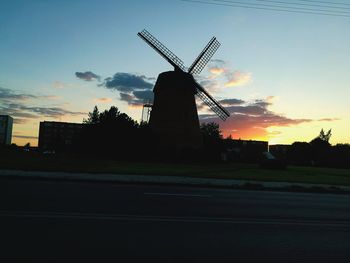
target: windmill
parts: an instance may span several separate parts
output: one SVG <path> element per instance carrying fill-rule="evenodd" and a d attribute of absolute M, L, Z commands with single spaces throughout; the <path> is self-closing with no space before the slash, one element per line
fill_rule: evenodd
<path fill-rule="evenodd" d="M 194 79 L 193 74 L 199 74 L 209 61 L 221 44 L 213 37 L 194 61 L 190 67 L 186 69 L 182 60 L 180 59 L 151 34 L 145 29 L 140 32 L 137 35 L 156 51 L 167 61 L 174 67 L 174 71 L 160 73 L 153 90 L 154 94 L 154 101 L 149 122 L 151 128 L 158 137 L 163 147 L 174 147 L 178 149 L 189 148 L 197 148 L 201 146 L 202 142 L 195 98 L 196 94 L 204 103 L 224 121 L 230 116 L 229 112 L 217 101 Z"/>

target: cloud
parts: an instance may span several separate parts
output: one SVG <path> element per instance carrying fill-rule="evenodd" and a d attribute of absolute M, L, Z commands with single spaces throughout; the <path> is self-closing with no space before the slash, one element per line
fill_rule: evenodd
<path fill-rule="evenodd" d="M 146 103 L 152 103 L 153 99 L 154 96 L 152 91 L 150 90 L 145 90 L 143 91 L 134 91 L 131 93 L 126 93 L 120 92 L 120 98 L 122 101 L 126 101 L 129 105 L 136 106 L 140 106 Z"/>
<path fill-rule="evenodd" d="M 98 98 L 94 99 L 94 102 L 101 103 L 108 103 L 112 102 L 112 99 L 111 98 L 107 98 L 103 97 L 104 98 Z"/>
<path fill-rule="evenodd" d="M 267 98 L 268 99 L 262 100 L 264 99 L 256 99 L 253 104 L 262 108 L 266 108 L 271 105 L 272 105 L 272 100 L 271 100 Z"/>
<path fill-rule="evenodd" d="M 46 99 L 53 100 L 58 99 L 61 97 L 54 95 L 36 95 L 24 93 L 15 92 L 14 90 L 4 88 L 0 87 L 0 97 L 1 101 L 9 102 L 14 101 L 26 101 L 32 99 L 43 99 L 48 100 Z"/>
<path fill-rule="evenodd" d="M 56 89 L 70 88 L 74 88 L 76 85 L 71 83 L 67 83 L 60 81 L 54 81 L 52 84 L 53 88 Z"/>
<path fill-rule="evenodd" d="M 30 94 L 20 93 L 15 93 L 13 90 L 0 87 L 0 98 L 3 102 L 4 100 L 8 101 L 17 100 L 22 100 L 20 101 L 36 98 L 38 97 Z"/>
<path fill-rule="evenodd" d="M 203 77 L 196 77 L 196 78 L 200 85 L 204 87 L 209 91 L 214 92 L 218 90 L 220 86 L 218 82 L 214 81 L 211 77 L 207 78 Z"/>
<path fill-rule="evenodd" d="M 87 72 L 75 72 L 76 77 L 83 80 L 87 81 L 91 81 L 96 80 L 100 81 L 101 77 L 98 75 L 90 71 L 85 71 Z"/>
<path fill-rule="evenodd" d="M 43 96 L 39 96 L 36 98 L 41 98 L 51 100 L 56 100 L 62 98 L 60 96 L 52 95 L 45 95 Z"/>
<path fill-rule="evenodd" d="M 265 138 L 269 135 L 272 135 L 266 129 L 270 127 L 276 127 L 297 125 L 303 123 L 318 121 L 334 121 L 338 119 L 334 118 L 314 119 L 303 118 L 297 119 L 289 118 L 280 114 L 271 111 L 267 108 L 273 103 L 271 101 L 273 97 L 270 96 L 265 99 L 254 100 L 250 102 L 237 99 L 227 99 L 218 101 L 229 111 L 231 115 L 225 122 L 220 119 L 214 114 L 201 114 L 199 117 L 201 122 L 214 122 L 218 123 L 225 136 L 231 135 L 235 138 L 249 139 L 260 138 Z"/>
<path fill-rule="evenodd" d="M 211 75 L 206 78 L 210 81 L 213 81 L 215 79 L 222 78 L 223 83 L 224 87 L 228 87 L 243 86 L 249 83 L 252 79 L 252 74 L 235 69 L 232 69 L 226 61 L 222 60 L 212 60 L 209 64 L 209 71 Z"/>
<path fill-rule="evenodd" d="M 61 117 L 65 115 L 70 115 L 74 116 L 79 115 L 84 115 L 87 113 L 83 112 L 79 112 L 71 111 L 64 109 L 60 107 L 38 107 L 18 105 L 18 109 L 36 114 L 39 116 L 43 116 L 48 117 L 57 118 Z"/>
<path fill-rule="evenodd" d="M 224 73 L 225 71 L 225 69 L 223 68 L 215 67 L 211 67 L 213 68 L 209 68 L 210 73 L 215 74 L 213 75 L 218 76 Z"/>
<path fill-rule="evenodd" d="M 105 87 L 111 89 L 115 89 L 123 92 L 137 90 L 146 90 L 151 89 L 153 85 L 150 83 L 146 81 L 149 79 L 142 75 L 137 75 L 129 73 L 117 73 L 112 77 L 106 78 L 104 84 Z"/>
<path fill-rule="evenodd" d="M 245 104 L 245 101 L 238 99 L 233 98 L 231 99 L 223 99 L 218 101 L 220 104 L 226 108 L 226 107 L 237 106 L 244 104 Z M 204 109 L 208 109 L 207 105 L 202 101 L 203 100 L 198 99 L 196 101 L 197 106 L 197 110 L 200 111 Z M 210 113 L 209 116 L 211 116 Z M 203 114 L 202 116 L 204 116 Z"/>
<path fill-rule="evenodd" d="M 28 119 L 25 119 L 16 117 L 16 118 L 13 119 L 13 123 L 16 124 L 24 124 L 28 122 Z M 13 116 L 12 114 L 11 116 Z"/>
<path fill-rule="evenodd" d="M 209 61 L 208 67 L 209 75 L 195 76 L 197 82 L 212 94 L 217 93 L 225 87 L 229 87 L 242 86 L 246 85 L 251 82 L 252 78 L 252 74 L 244 72 L 240 70 L 235 70 L 231 68 L 226 61 L 218 59 Z M 203 107 L 199 103 L 199 108 Z"/>
<path fill-rule="evenodd" d="M 76 116 L 79 115 L 83 115 L 87 114 L 84 112 L 80 112 L 70 111 L 60 107 L 48 107 L 40 106 L 42 107 L 34 106 L 28 106 L 21 103 L 4 103 L 6 104 L 0 106 L 0 111 L 6 115 L 10 115 L 15 118 L 14 119 L 18 118 L 23 119 L 35 119 L 41 117 L 46 117 L 59 118 L 66 115 Z"/>
<path fill-rule="evenodd" d="M 138 99 L 146 102 L 152 100 L 153 100 L 153 91 L 151 90 L 137 90 L 133 92 L 133 95 Z"/>
<path fill-rule="evenodd" d="M 53 83 L 53 87 L 57 89 L 61 89 L 65 87 L 65 84 L 63 82 L 59 81 L 54 81 Z"/>
<path fill-rule="evenodd" d="M 129 102 L 127 101 L 131 102 L 136 99 L 135 98 L 133 95 L 132 95 L 128 93 L 125 93 L 121 92 L 120 95 L 121 100 L 125 101 Z"/>
<path fill-rule="evenodd" d="M 74 116 L 86 114 L 87 113 L 81 112 L 70 111 L 61 107 L 57 106 L 32 106 L 30 100 L 35 99 L 40 99 L 45 101 L 50 100 L 54 100 L 60 97 L 51 95 L 35 95 L 31 94 L 14 92 L 13 90 L 7 89 L 0 87 L 0 96 L 1 102 L 0 107 L 0 111 L 2 114 L 9 115 L 13 117 L 16 124 L 21 124 L 25 123 L 31 119 L 36 119 L 42 117 L 46 117 L 59 118 L 65 115 L 72 115 Z"/>
<path fill-rule="evenodd" d="M 329 122 L 336 121 L 340 120 L 340 118 L 321 118 L 323 119 L 318 119 L 318 121 L 325 121 Z"/>
<path fill-rule="evenodd" d="M 219 101 L 221 105 L 222 104 L 224 106 L 231 106 L 240 105 L 245 103 L 246 102 L 240 99 L 236 99 L 232 98 L 233 99 L 223 99 Z"/>
<path fill-rule="evenodd" d="M 209 79 L 213 79 L 218 77 L 229 71 L 227 67 L 227 63 L 223 60 L 217 59 L 216 60 L 212 60 L 209 62 L 208 69 L 211 74 L 212 74 L 209 78 Z"/>
<path fill-rule="evenodd" d="M 226 87 L 230 87 L 241 86 L 245 85 L 251 81 L 251 75 L 252 74 L 239 71 L 236 71 L 226 74 L 228 81 L 223 85 Z"/>
<path fill-rule="evenodd" d="M 150 78 L 143 75 L 138 75 L 130 73 L 126 73 L 118 72 L 112 77 L 106 78 L 103 83 L 98 86 L 103 86 L 108 89 L 115 90 L 119 92 L 120 98 L 122 101 L 126 101 L 130 105 L 136 106 L 153 101 L 153 93 L 152 91 L 153 85 L 150 81 L 154 80 L 154 78 Z"/>

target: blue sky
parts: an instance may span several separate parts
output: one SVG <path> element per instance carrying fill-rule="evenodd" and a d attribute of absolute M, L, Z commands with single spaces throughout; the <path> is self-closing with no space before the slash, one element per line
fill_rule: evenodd
<path fill-rule="evenodd" d="M 349 127 L 350 115 L 348 110 L 350 55 L 350 17 L 339 17 L 280 12 L 177 1 L 34 1 L 1 1 L 0 16 L 0 88 L 6 89 L 7 99 L 0 102 L 1 114 L 16 113 L 11 107 L 21 103 L 21 109 L 35 114 L 26 118 L 19 116 L 14 128 L 14 141 L 21 145 L 29 140 L 35 145 L 38 134 L 38 122 L 45 120 L 56 120 L 80 122 L 96 103 L 101 110 L 114 105 L 138 120 L 141 116 L 141 109 L 120 99 L 120 90 L 103 87 L 97 80 L 85 81 L 76 77 L 75 72 L 90 71 L 104 79 L 121 72 L 154 79 L 160 72 L 171 69 L 170 65 L 135 35 L 145 27 L 182 59 L 188 67 L 214 34 L 222 44 L 214 57 L 222 63 L 210 63 L 200 76 L 209 83 L 206 88 L 218 99 L 239 99 L 245 102 L 239 105 L 230 105 L 233 117 L 226 124 L 220 123 L 226 135 L 231 134 L 235 138 L 268 140 L 272 143 L 290 143 L 297 140 L 310 140 L 317 135 L 320 129 L 333 129 L 332 143 L 350 142 Z M 249 107 L 262 106 L 256 101 L 266 101 L 259 113 L 243 116 Z M 224 87 L 231 73 L 231 78 L 244 78 L 233 86 Z M 64 110 L 56 114 L 47 114 L 45 109 L 52 108 Z M 20 99 L 7 94 L 28 95 Z M 215 74 L 220 67 L 223 74 Z M 296 3 L 301 1 L 288 1 Z"/>

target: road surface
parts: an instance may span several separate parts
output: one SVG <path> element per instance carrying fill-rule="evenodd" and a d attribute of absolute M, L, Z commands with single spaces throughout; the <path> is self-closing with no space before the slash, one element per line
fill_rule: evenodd
<path fill-rule="evenodd" d="M 141 185 L 126 185 L 109 183 L 6 179 L 2 178 L 0 182 L 1 198 L 0 205 L 1 245 L 0 262 L 299 262 L 350 262 L 350 196 L 342 195 L 255 191 L 169 186 Z"/>

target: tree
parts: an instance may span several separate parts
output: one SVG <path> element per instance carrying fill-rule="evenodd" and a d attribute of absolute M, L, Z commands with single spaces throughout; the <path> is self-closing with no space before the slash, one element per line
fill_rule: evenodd
<path fill-rule="evenodd" d="M 287 152 L 288 160 L 292 163 L 299 165 L 310 165 L 312 160 L 312 151 L 311 146 L 309 143 L 305 142 L 294 142 L 290 147 Z"/>
<path fill-rule="evenodd" d="M 83 119 L 83 123 L 86 124 L 95 124 L 99 123 L 100 114 L 98 109 L 96 105 L 93 110 L 93 111 L 88 113 L 88 119 Z"/>
<path fill-rule="evenodd" d="M 200 125 L 200 129 L 201 133 L 204 138 L 205 141 L 207 139 L 212 140 L 221 140 L 223 137 L 219 128 L 219 124 L 212 122 L 210 123 L 203 123 Z"/>
<path fill-rule="evenodd" d="M 322 147 L 329 147 L 330 145 L 329 141 L 332 134 L 331 133 L 331 128 L 326 134 L 322 128 L 320 132 L 320 133 L 316 138 L 311 141 L 310 142 L 311 145 Z"/>
<path fill-rule="evenodd" d="M 319 135 L 320 136 L 318 136 L 310 142 L 312 157 L 314 164 L 323 166 L 328 164 L 330 155 L 331 155 L 331 145 L 329 142 L 329 140 L 331 136 L 331 130 L 329 130 L 326 134 L 322 128 Z"/>
<path fill-rule="evenodd" d="M 202 123 L 200 126 L 200 130 L 202 135 L 203 141 L 203 145 L 204 149 L 203 150 L 204 158 L 208 159 L 209 160 L 220 160 L 220 155 L 223 149 L 224 145 L 223 137 L 220 128 L 219 130 L 219 125 L 216 123 L 212 122 L 210 123 Z"/>
<path fill-rule="evenodd" d="M 76 149 L 84 153 L 105 158 L 127 158 L 133 154 L 135 154 L 136 149 L 139 144 L 141 137 L 138 123 L 126 114 L 119 111 L 117 107 L 113 106 L 109 109 L 99 113 L 97 106 L 95 106 L 93 111 L 88 114 L 88 119 L 83 121 L 86 125 L 83 128 L 82 133 L 77 140 L 76 145 Z"/>
<path fill-rule="evenodd" d="M 350 144 L 338 144 L 332 147 L 331 158 L 331 166 L 335 167 L 348 168 L 350 167 Z"/>
<path fill-rule="evenodd" d="M 323 141 L 328 142 L 329 142 L 329 140 L 332 134 L 331 133 L 331 128 L 326 134 L 323 129 L 321 129 L 320 134 L 318 137 L 319 138 Z"/>

